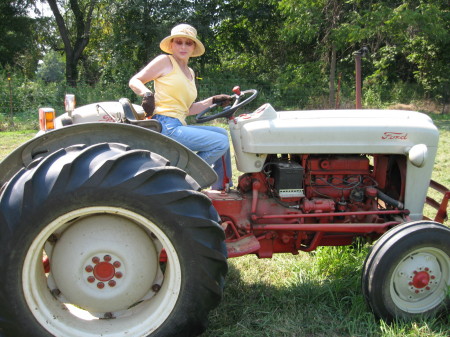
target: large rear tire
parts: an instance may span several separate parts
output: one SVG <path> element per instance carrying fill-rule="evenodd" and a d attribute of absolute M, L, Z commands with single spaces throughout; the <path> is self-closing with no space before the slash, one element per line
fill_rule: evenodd
<path fill-rule="evenodd" d="M 450 229 L 443 225 L 430 221 L 417 221 L 396 226 L 381 237 L 372 248 L 365 262 L 362 277 L 362 290 L 366 301 L 376 316 L 389 322 L 398 319 L 411 319 L 436 315 L 448 308 L 450 303 Z"/>
<path fill-rule="evenodd" d="M 218 216 L 207 196 L 195 190 L 199 187 L 184 171 L 169 165 L 166 159 L 156 154 L 141 150 L 132 150 L 121 144 L 99 144 L 89 147 L 75 146 L 61 150 L 33 163 L 19 172 L 4 188 L 0 202 L 0 265 L 2 272 L 0 312 L 8 312 L 7 323 L 3 324 L 7 336 L 50 336 L 73 337 L 114 336 L 196 336 L 204 331 L 209 311 L 218 305 L 221 298 L 227 266 L 223 231 L 218 223 Z"/>

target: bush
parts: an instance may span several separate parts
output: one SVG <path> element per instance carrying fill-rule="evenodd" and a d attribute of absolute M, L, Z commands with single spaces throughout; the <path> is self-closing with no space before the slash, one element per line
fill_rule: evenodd
<path fill-rule="evenodd" d="M 94 85 L 79 82 L 76 88 L 68 87 L 64 81 L 51 82 L 38 79 L 32 81 L 28 79 L 19 71 L 12 71 L 8 81 L 8 72 L 0 68 L 0 121 L 5 129 L 10 122 L 12 112 L 14 124 L 24 124 L 28 127 L 37 128 L 37 112 L 39 107 L 53 107 L 60 116 L 64 111 L 64 95 L 67 93 L 76 94 L 77 106 L 100 101 L 116 101 L 123 97 L 127 97 L 135 103 L 140 103 L 140 99 L 129 88 L 126 81 L 109 81 L 105 78 L 101 79 Z M 203 99 L 219 93 L 231 93 L 231 89 L 238 84 L 243 89 L 258 89 L 259 95 L 256 100 L 246 107 L 244 112 L 252 111 L 262 104 L 271 103 L 276 110 L 319 109 L 327 107 L 328 86 L 326 77 L 315 63 L 310 63 L 300 67 L 290 68 L 284 71 L 273 69 L 273 80 L 259 76 L 251 79 L 246 76 L 239 76 L 234 73 L 224 71 L 220 73 L 214 70 L 205 73 L 201 78 L 197 78 L 198 98 Z M 363 101 L 364 108 L 383 108 L 396 103 L 410 104 L 424 99 L 424 93 L 418 85 L 401 82 L 381 85 L 373 78 L 367 78 L 362 87 Z M 353 83 L 347 83 L 343 81 L 340 96 L 341 108 L 353 108 L 354 95 L 352 88 Z"/>

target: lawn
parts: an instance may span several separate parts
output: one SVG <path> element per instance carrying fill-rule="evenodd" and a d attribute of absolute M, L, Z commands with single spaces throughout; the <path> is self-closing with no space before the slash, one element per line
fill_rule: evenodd
<path fill-rule="evenodd" d="M 450 336 L 450 314 L 432 319 L 409 322 L 397 322 L 389 325 L 376 320 L 365 304 L 360 287 L 361 268 L 370 246 L 364 245 L 348 247 L 322 247 L 314 252 L 296 255 L 280 254 L 270 259 L 259 259 L 254 256 L 246 256 L 229 260 L 230 269 L 227 279 L 223 302 L 210 314 L 210 325 L 204 337 L 230 336 L 234 337 L 285 336 L 324 336 L 408 336 L 439 337 Z M 433 179 L 446 186 L 450 186 L 450 117 L 437 119 L 436 123 L 441 131 L 440 144 Z M 17 146 L 33 136 L 36 131 L 22 131 L 20 132 L 0 132 L 0 160 Z"/>
<path fill-rule="evenodd" d="M 33 137 L 38 131 L 32 130 L 26 130 L 24 131 L 4 131 L 0 132 L 0 161 L 5 157 L 11 152 L 19 145 L 25 142 Z"/>

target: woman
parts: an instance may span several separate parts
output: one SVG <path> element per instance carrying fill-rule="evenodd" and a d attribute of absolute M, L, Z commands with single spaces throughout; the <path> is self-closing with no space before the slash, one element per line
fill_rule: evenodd
<path fill-rule="evenodd" d="M 185 119 L 186 115 L 193 115 L 197 114 L 213 104 L 224 106 L 230 104 L 231 96 L 225 95 L 217 95 L 198 102 L 193 103 L 197 97 L 194 72 L 188 65 L 190 58 L 201 56 L 205 51 L 205 47 L 197 37 L 197 32 L 195 28 L 186 24 L 180 24 L 173 28 L 170 35 L 163 39 L 160 44 L 160 49 L 168 54 L 159 55 L 129 80 L 129 86 L 136 94 L 143 97 L 142 105 L 147 115 L 159 121 L 162 126 L 162 134 L 176 140 L 195 152 L 203 159 L 214 168 L 219 177 L 218 181 L 211 188 L 221 190 L 226 187 L 226 183 L 231 183 L 231 164 L 228 135 L 227 131 L 222 128 L 210 126 L 187 125 Z M 145 84 L 154 80 L 154 95 Z"/>

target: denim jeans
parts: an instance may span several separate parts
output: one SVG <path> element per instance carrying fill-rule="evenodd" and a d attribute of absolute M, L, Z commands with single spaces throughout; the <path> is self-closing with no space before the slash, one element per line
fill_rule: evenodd
<path fill-rule="evenodd" d="M 153 118 L 158 120 L 162 124 L 162 129 L 161 133 L 177 141 L 193 151 L 210 165 L 213 167 L 219 178 L 211 187 L 213 189 L 224 189 L 224 179 L 225 175 L 224 168 L 225 164 L 227 182 L 232 186 L 231 158 L 230 154 L 228 134 L 226 130 L 222 128 L 212 126 L 190 125 L 185 126 L 178 119 L 162 115 L 154 115 Z"/>

